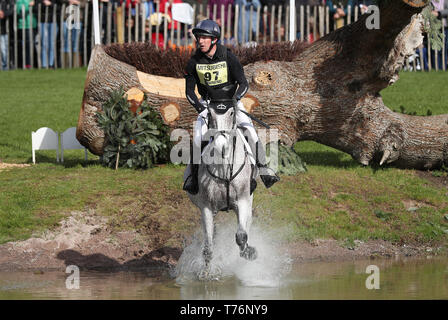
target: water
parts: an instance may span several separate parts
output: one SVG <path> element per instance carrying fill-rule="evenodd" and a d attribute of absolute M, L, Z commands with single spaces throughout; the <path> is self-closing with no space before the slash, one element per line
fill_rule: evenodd
<path fill-rule="evenodd" d="M 224 282 L 233 278 L 237 279 L 245 287 L 266 287 L 277 288 L 281 286 L 282 278 L 290 272 L 292 264 L 292 260 L 288 255 L 280 250 L 280 245 L 279 230 L 267 230 L 254 226 L 251 231 L 249 238 L 248 244 L 256 248 L 258 257 L 253 261 L 248 261 L 239 257 L 239 248 L 235 242 L 235 227 L 232 223 L 224 222 L 216 227 L 215 246 L 211 263 L 212 276 L 209 278 Z M 187 285 L 195 282 L 201 272 L 204 268 L 204 263 L 202 255 L 202 245 L 203 241 L 202 232 L 198 232 L 193 239 L 190 245 L 185 248 L 178 262 L 176 269 L 172 274 L 176 279 L 176 283 L 180 285 Z"/>
<path fill-rule="evenodd" d="M 202 247 L 202 232 L 198 231 L 184 251 L 174 270 L 148 270 L 140 272 L 109 272 L 79 271 L 79 289 L 70 289 L 67 285 L 67 279 L 73 274 L 67 274 L 63 271 L 29 272 L 0 272 L 0 299 L 138 299 L 167 300 L 176 299 L 201 300 L 212 299 L 235 300 L 262 300 L 335 299 L 448 299 L 448 257 L 361 260 L 340 262 L 322 262 L 296 263 L 281 249 L 280 238 L 284 230 L 272 229 L 267 230 L 254 225 L 249 236 L 249 245 L 257 247 L 258 257 L 255 261 L 247 261 L 239 256 L 239 250 L 235 242 L 235 224 L 231 221 L 217 222 L 216 245 L 213 256 L 210 281 L 198 281 L 198 274 L 203 270 Z M 366 279 L 373 277 L 370 272 L 366 273 L 367 268 L 373 265 L 379 269 L 378 289 L 366 289 Z"/>
<path fill-rule="evenodd" d="M 174 279 L 168 271 L 134 272 L 106 272 L 80 271 L 79 289 L 67 289 L 66 280 L 69 275 L 59 271 L 44 272 L 42 275 L 31 272 L 0 272 L 0 299 L 162 299 L 166 300 L 175 299 L 283 299 L 287 300 L 302 299 L 448 299 L 448 258 L 435 257 L 430 259 L 419 258 L 394 260 L 367 260 L 338 262 L 293 263 L 289 271 L 280 277 L 275 277 L 270 281 L 265 280 L 268 274 L 253 267 L 251 276 L 247 274 L 245 263 L 232 274 L 227 274 L 217 281 L 203 282 L 191 279 L 181 281 Z M 367 290 L 365 284 L 368 275 L 365 268 L 372 264 L 377 265 L 380 271 L 380 289 Z"/>

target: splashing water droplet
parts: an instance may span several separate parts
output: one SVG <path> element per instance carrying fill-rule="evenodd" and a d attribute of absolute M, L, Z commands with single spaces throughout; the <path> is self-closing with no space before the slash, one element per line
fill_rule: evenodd
<path fill-rule="evenodd" d="M 221 280 L 228 277 L 234 277 L 238 279 L 243 286 L 274 287 L 280 287 L 282 284 L 282 279 L 291 271 L 292 260 L 287 253 L 282 252 L 280 244 L 280 239 L 278 239 L 279 230 L 268 229 L 253 225 L 249 234 L 248 244 L 256 248 L 258 255 L 257 259 L 253 261 L 246 260 L 240 256 L 239 248 L 235 241 L 236 225 L 228 222 L 217 225 L 213 253 L 213 257 L 210 266 L 210 275 L 209 280 Z M 197 231 L 190 244 L 184 250 L 180 258 L 173 274 L 178 284 L 184 284 L 190 282 L 197 281 L 205 266 L 204 260 L 202 254 L 203 243 L 202 231 Z"/>

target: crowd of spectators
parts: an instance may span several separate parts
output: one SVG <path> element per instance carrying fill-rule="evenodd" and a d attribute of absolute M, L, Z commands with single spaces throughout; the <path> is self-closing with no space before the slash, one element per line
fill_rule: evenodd
<path fill-rule="evenodd" d="M 428 62 L 428 54 L 427 50 L 428 46 L 427 39 L 425 36 L 424 42 L 424 46 L 418 50 L 418 53 L 423 55 L 423 66 L 425 70 L 429 70 L 429 63 L 431 63 L 432 68 L 435 68 L 441 70 L 443 69 L 443 61 L 445 61 L 445 69 L 448 65 L 448 27 L 447 23 L 448 11 L 448 0 L 433 0 L 431 1 L 433 8 L 432 13 L 437 19 L 441 20 L 443 30 L 444 34 L 445 47 L 445 51 L 440 50 L 436 52 L 432 49 L 429 56 L 430 58 L 430 62 Z"/>
<path fill-rule="evenodd" d="M 10 55 L 15 53 L 12 44 L 12 23 L 14 14 L 13 5 L 17 4 L 17 60 L 19 68 L 29 68 L 36 65 L 38 53 L 42 68 L 53 68 L 57 65 L 63 67 L 67 66 L 69 53 L 75 66 L 82 64 L 82 52 L 85 46 L 92 49 L 92 20 L 84 21 L 84 14 L 88 0 L 0 0 L 0 45 L 1 67 L 5 71 L 12 63 Z M 98 0 L 104 7 L 110 3 L 115 8 L 124 6 L 125 11 L 121 12 L 125 30 L 131 30 L 118 36 L 118 42 L 134 41 L 140 31 L 136 29 L 135 17 L 137 4 L 145 7 L 145 33 L 151 31 L 151 41 L 161 47 L 165 44 L 163 22 L 168 21 L 168 36 L 172 42 L 171 34 L 175 39 L 179 37 L 184 41 L 190 39 L 192 34 L 172 20 L 172 4 L 185 3 L 208 6 L 208 9 L 195 19 L 216 18 L 217 23 L 224 26 L 224 44 L 246 43 L 254 38 L 258 29 L 260 38 L 266 35 L 270 36 L 269 28 L 273 22 L 275 26 L 275 41 L 280 33 L 284 40 L 285 26 L 277 27 L 277 13 L 271 17 L 270 6 L 289 5 L 289 0 Z M 375 4 L 373 0 L 295 0 L 296 5 L 327 6 L 330 14 L 330 31 L 342 27 L 346 22 L 349 14 L 354 22 L 355 7 L 358 7 L 358 15 L 365 13 L 369 5 Z M 433 14 L 443 21 L 444 31 L 447 39 L 448 0 L 433 0 Z M 317 40 L 320 34 L 314 30 L 317 17 L 312 16 L 307 20 L 309 33 L 304 35 L 305 40 L 311 42 Z M 102 12 L 101 40 L 106 44 L 107 12 L 106 8 Z M 235 15 L 234 8 L 228 10 L 229 6 L 239 5 L 238 24 L 237 32 L 233 31 Z M 266 20 L 262 17 L 257 21 L 257 9 L 269 7 Z M 441 69 L 442 51 L 437 57 L 433 54 L 431 61 L 433 66 L 437 60 Z M 427 53 L 425 48 L 420 52 L 424 57 L 424 68 L 428 67 Z M 112 24 L 118 24 L 117 10 L 113 9 Z M 118 28 L 112 27 L 113 39 L 117 39 Z M 282 10 L 282 21 L 286 20 L 286 10 Z M 63 4 L 71 9 L 61 13 Z M 296 38 L 301 39 L 300 31 L 297 27 Z M 80 41 L 87 32 L 87 42 Z M 296 25 L 300 26 L 300 17 L 298 13 Z M 220 6 L 224 6 L 223 16 Z M 347 10 L 349 5 L 353 10 Z M 88 20 L 92 16 L 90 11 Z M 231 22 L 229 31 L 229 17 Z M 447 48 L 444 53 L 446 58 Z M 159 13 L 155 12 L 159 7 Z M 192 25 L 188 25 L 191 31 Z M 63 19 L 61 25 L 61 14 Z"/>

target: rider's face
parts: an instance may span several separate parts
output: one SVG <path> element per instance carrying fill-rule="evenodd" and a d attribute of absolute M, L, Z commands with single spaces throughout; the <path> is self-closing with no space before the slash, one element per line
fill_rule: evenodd
<path fill-rule="evenodd" d="M 209 50 L 212 43 L 212 37 L 208 36 L 204 36 L 200 35 L 201 36 L 198 36 L 199 47 L 201 51 L 202 52 L 204 53 L 208 51 Z"/>

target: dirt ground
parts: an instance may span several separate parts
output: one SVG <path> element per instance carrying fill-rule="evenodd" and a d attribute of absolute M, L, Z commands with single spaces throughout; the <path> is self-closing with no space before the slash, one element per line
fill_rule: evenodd
<path fill-rule="evenodd" d="M 159 268 L 169 268 L 175 266 L 182 253 L 182 247 L 172 247 L 152 248 L 148 245 L 149 241 L 136 231 L 113 232 L 109 230 L 106 218 L 98 215 L 92 209 L 87 212 L 73 212 L 53 231 L 35 235 L 31 238 L 24 241 L 10 242 L 0 245 L 0 271 L 21 270 L 65 270 L 66 266 L 73 264 L 83 269 L 98 270 L 137 270 Z M 306 241 L 285 244 L 283 249 L 292 257 L 295 262 L 324 261 L 341 261 L 370 258 L 370 259 L 400 257 L 446 255 L 448 252 L 446 247 L 430 247 L 422 245 L 397 245 L 381 240 L 373 240 L 365 242 L 357 241 L 351 247 L 334 240 L 317 239 L 310 243 Z M 438 187 L 448 188 L 448 177 L 435 177 L 429 172 L 417 171 L 418 175 Z M 29 166 L 26 164 L 8 164 L 0 162 L 0 171 L 19 166 Z M 405 207 L 417 205 L 408 202 Z"/>
<path fill-rule="evenodd" d="M 27 167 L 31 165 L 29 164 L 17 164 L 7 163 L 3 163 L 0 159 L 0 171 L 3 170 L 7 170 L 11 168 L 18 167 Z"/>
<path fill-rule="evenodd" d="M 134 231 L 117 232 L 113 233 L 108 230 L 106 218 L 96 215 L 92 209 L 88 212 L 72 212 L 68 218 L 62 221 L 60 226 L 56 230 L 35 236 L 25 241 L 11 242 L 0 245 L 0 270 L 4 271 L 21 270 L 65 270 L 66 266 L 74 264 L 82 269 L 99 270 L 124 270 L 133 271 L 158 268 L 166 269 L 175 266 L 182 253 L 182 247 L 149 248 L 145 240 L 141 235 Z M 285 250 L 296 262 L 349 260 L 365 258 L 373 259 L 383 257 L 410 256 L 424 256 L 444 254 L 445 249 L 422 246 L 399 246 L 383 241 L 356 242 L 352 247 L 341 246 L 340 242 L 333 240 L 316 240 L 311 243 L 307 242 L 301 242 L 285 245 Z"/>

